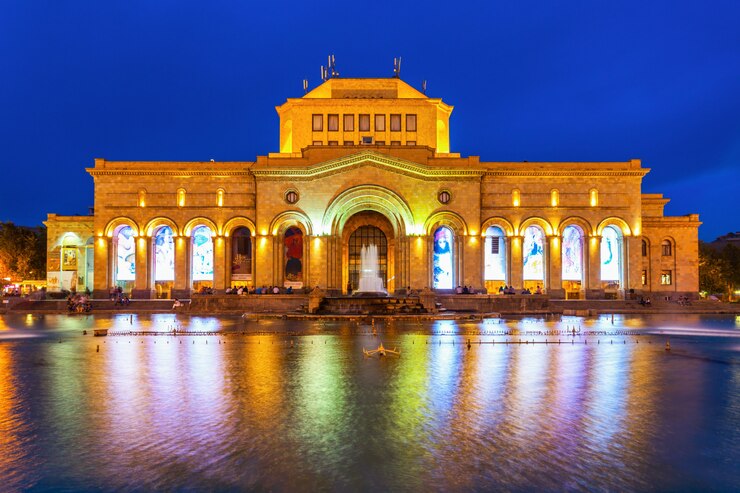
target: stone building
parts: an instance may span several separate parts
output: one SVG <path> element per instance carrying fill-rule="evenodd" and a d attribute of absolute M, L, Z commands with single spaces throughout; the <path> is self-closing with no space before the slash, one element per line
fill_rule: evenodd
<path fill-rule="evenodd" d="M 375 243 L 379 252 L 380 274 L 390 292 L 407 286 L 447 291 L 461 284 L 496 294 L 502 285 L 543 290 L 553 298 L 618 298 L 645 293 L 670 296 L 698 292 L 698 215 L 667 217 L 662 214 L 668 199 L 641 191 L 642 178 L 650 171 L 637 160 L 618 162 L 492 162 L 450 151 L 449 126 L 452 106 L 421 93 L 398 78 L 382 79 L 332 78 L 300 98 L 291 98 L 276 108 L 280 119 L 280 152 L 257 157 L 255 162 L 161 162 L 96 160 L 89 172 L 95 184 L 95 215 L 87 217 L 49 215 L 49 276 L 65 272 L 64 253 L 76 248 L 77 259 L 85 259 L 83 276 L 76 260 L 76 288 L 91 286 L 98 297 L 117 284 L 137 298 L 189 296 L 192 291 L 207 287 L 219 292 L 231 286 L 321 287 L 331 293 L 342 293 L 357 286 L 361 246 Z M 60 275 L 60 288 L 67 288 L 65 276 Z"/>

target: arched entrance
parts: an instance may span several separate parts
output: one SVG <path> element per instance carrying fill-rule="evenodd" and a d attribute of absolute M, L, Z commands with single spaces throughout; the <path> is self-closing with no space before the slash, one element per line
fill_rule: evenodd
<path fill-rule="evenodd" d="M 363 211 L 352 216 L 345 225 L 342 236 L 342 249 L 343 265 L 347 266 L 343 270 L 343 279 L 346 293 L 357 289 L 359 283 L 360 263 L 360 253 L 362 246 L 375 244 L 378 250 L 379 274 L 385 286 L 389 293 L 395 289 L 394 268 L 394 261 L 395 239 L 392 226 L 386 216 L 374 211 Z"/>
<path fill-rule="evenodd" d="M 358 227 L 350 236 L 348 246 L 348 290 L 353 292 L 358 289 L 361 266 L 361 248 L 374 244 L 377 248 L 378 256 L 378 274 L 383 281 L 383 286 L 387 287 L 388 255 L 388 244 L 387 239 L 382 230 L 374 226 L 366 225 Z"/>

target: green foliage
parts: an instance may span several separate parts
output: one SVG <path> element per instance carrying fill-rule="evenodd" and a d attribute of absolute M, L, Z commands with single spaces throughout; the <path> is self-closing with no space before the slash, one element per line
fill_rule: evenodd
<path fill-rule="evenodd" d="M 6 223 L 0 223 L 0 278 L 10 277 L 14 280 L 31 279 L 44 279 L 46 275 L 46 228 L 29 228 L 15 225 L 11 222 Z"/>
<path fill-rule="evenodd" d="M 700 241 L 699 250 L 699 280 L 700 290 L 708 293 L 729 295 L 740 286 L 740 249 L 731 245 L 727 245 L 719 251 L 708 244 Z"/>

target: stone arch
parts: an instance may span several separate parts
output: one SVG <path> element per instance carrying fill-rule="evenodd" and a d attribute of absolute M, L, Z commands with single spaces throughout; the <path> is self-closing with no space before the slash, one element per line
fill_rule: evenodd
<path fill-rule="evenodd" d="M 134 236 L 139 236 L 139 228 L 136 222 L 132 219 L 128 217 L 122 216 L 113 219 L 109 221 L 105 228 L 104 232 L 105 236 L 109 237 L 113 237 L 115 231 L 118 227 L 123 226 L 130 226 L 134 232 Z"/>
<path fill-rule="evenodd" d="M 354 215 L 359 212 L 370 210 L 380 213 L 388 219 L 393 227 L 395 237 L 405 234 L 409 235 L 414 233 L 414 222 L 413 215 L 407 203 L 396 193 L 386 188 L 375 185 L 361 185 L 344 191 L 333 200 L 327 209 L 322 220 L 321 233 L 337 235 L 341 233 L 346 222 Z"/>
<path fill-rule="evenodd" d="M 467 236 L 468 232 L 467 226 L 463 218 L 458 214 L 451 211 L 440 211 L 430 216 L 426 221 L 424 225 L 424 231 L 426 235 L 432 235 L 437 228 L 441 226 L 446 226 L 450 228 L 456 236 Z"/>
<path fill-rule="evenodd" d="M 596 229 L 596 234 L 600 236 L 603 232 L 604 228 L 611 225 L 619 228 L 624 236 L 631 236 L 631 229 L 628 224 L 624 219 L 615 216 L 611 216 L 604 219 L 599 223 Z"/>
<path fill-rule="evenodd" d="M 557 235 L 562 236 L 564 231 L 566 227 L 573 225 L 580 227 L 580 228 L 586 237 L 593 236 L 594 232 L 593 228 L 589 222 L 585 219 L 581 217 L 577 216 L 571 216 L 562 220 L 559 225 L 557 229 Z"/>
<path fill-rule="evenodd" d="M 507 236 L 514 236 L 514 228 L 510 222 L 506 219 L 502 217 L 492 217 L 485 220 L 482 225 L 481 232 L 481 236 L 485 236 L 486 231 L 489 227 L 493 226 L 497 226 L 501 228 Z"/>
<path fill-rule="evenodd" d="M 550 223 L 546 219 L 535 216 L 527 218 L 521 222 L 518 229 L 519 231 L 519 235 L 522 235 L 524 231 L 528 227 L 534 225 L 541 227 L 545 234 L 546 235 L 552 235 L 554 229 Z"/>
<path fill-rule="evenodd" d="M 173 236 L 177 236 L 180 234 L 179 229 L 174 221 L 168 217 L 160 216 L 151 219 L 147 224 L 143 230 L 143 234 L 149 237 L 152 237 L 157 229 L 162 226 L 169 226 L 173 232 Z"/>
<path fill-rule="evenodd" d="M 203 217 L 197 217 L 188 221 L 183 228 L 183 236 L 190 237 L 194 228 L 197 226 L 202 225 L 208 226 L 214 234 L 216 236 L 221 234 L 220 230 L 213 221 L 207 218 Z"/>
<path fill-rule="evenodd" d="M 275 216 L 269 226 L 269 230 L 273 236 L 279 236 L 292 226 L 297 226 L 303 231 L 304 235 L 310 236 L 314 234 L 312 222 L 307 215 L 300 211 L 287 211 Z"/>
<path fill-rule="evenodd" d="M 224 236 L 230 236 L 235 229 L 239 227 L 246 227 L 252 232 L 252 236 L 256 236 L 256 228 L 254 223 L 249 219 L 245 217 L 241 216 L 237 216 L 230 219 L 224 224 L 223 228 L 223 232 Z"/>

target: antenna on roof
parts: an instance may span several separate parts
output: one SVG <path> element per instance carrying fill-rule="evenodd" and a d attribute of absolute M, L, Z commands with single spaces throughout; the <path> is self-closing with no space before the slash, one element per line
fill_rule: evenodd
<path fill-rule="evenodd" d="M 423 80 L 422 85 L 422 91 L 426 96 L 427 81 L 425 80 Z"/>
<path fill-rule="evenodd" d="M 333 77 L 339 77 L 339 73 L 336 70 L 336 64 L 334 55 L 328 55 L 327 64 L 325 68 L 322 64 L 321 69 L 321 78 L 324 82 Z"/>
<path fill-rule="evenodd" d="M 304 93 L 307 93 L 308 91 L 308 81 L 307 79 L 303 79 L 303 87 Z"/>
<path fill-rule="evenodd" d="M 400 78 L 401 62 L 401 57 L 399 56 L 398 58 L 394 58 L 394 77 L 399 78 Z"/>

